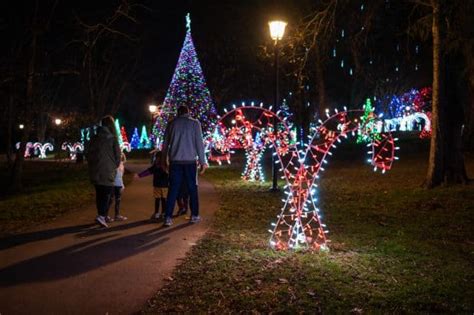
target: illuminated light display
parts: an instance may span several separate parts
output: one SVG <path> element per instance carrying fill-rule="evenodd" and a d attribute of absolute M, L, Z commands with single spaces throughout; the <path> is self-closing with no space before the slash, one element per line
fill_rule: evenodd
<path fill-rule="evenodd" d="M 39 142 L 37 142 L 33 144 L 34 151 L 39 153 L 39 156 L 37 156 L 41 159 L 45 159 L 47 156 L 47 151 L 54 151 L 54 146 L 50 143 L 45 143 L 43 144 Z"/>
<path fill-rule="evenodd" d="M 129 152 L 131 152 L 131 144 L 128 142 L 124 141 L 120 147 L 122 151 Z"/>
<path fill-rule="evenodd" d="M 120 128 L 120 123 L 118 119 L 115 119 L 115 127 L 118 140 L 120 146 L 121 146 L 124 140 L 123 141 L 122 136 Z"/>
<path fill-rule="evenodd" d="M 420 131 L 419 138 L 429 138 L 431 135 L 431 88 L 427 87 L 419 90 L 415 89 L 411 89 L 410 91 L 399 96 L 395 95 L 391 96 L 386 113 L 388 117 L 382 121 L 383 130 L 388 131 Z M 378 102 L 382 103 L 383 99 Z M 378 107 L 382 107 L 380 103 Z"/>
<path fill-rule="evenodd" d="M 325 165 L 337 143 L 351 135 L 361 136 L 360 133 L 368 133 L 362 139 L 371 139 L 367 145 L 370 149 L 368 162 L 374 167 L 374 171 L 380 169 L 383 173 L 391 169 L 393 161 L 397 158 L 394 151 L 398 149 L 395 145 L 395 139 L 388 133 L 382 133 L 377 137 L 372 137 L 373 128 L 363 124 L 374 124 L 373 120 L 367 119 L 362 123 L 360 118 L 367 114 L 367 109 L 337 112 L 319 125 L 312 138 L 304 150 L 300 150 L 295 146 L 291 146 L 286 151 L 277 150 L 281 170 L 286 181 L 286 198 L 282 200 L 284 204 L 276 222 L 272 224 L 270 246 L 277 250 L 299 249 L 322 250 L 328 250 L 327 226 L 322 222 L 322 212 L 317 206 L 316 192 L 317 186 L 315 182 L 320 172 L 325 170 Z"/>
<path fill-rule="evenodd" d="M 364 111 L 364 115 L 360 118 L 360 122 L 359 126 L 362 128 L 365 128 L 365 130 L 359 130 L 356 143 L 366 143 L 370 142 L 374 140 L 380 140 L 380 132 L 378 126 L 378 122 L 374 113 L 374 109 L 371 104 L 371 100 L 367 99 L 363 107 Z"/>
<path fill-rule="evenodd" d="M 126 131 L 124 126 L 122 126 L 120 130 L 120 134 L 123 142 L 129 142 Z"/>
<path fill-rule="evenodd" d="M 81 136 L 81 140 L 79 140 L 83 143 L 90 141 L 91 129 L 91 128 L 87 127 L 89 128 L 84 128 L 80 130 Z"/>
<path fill-rule="evenodd" d="M 25 146 L 25 148 L 24 157 L 26 158 L 30 157 L 31 153 L 31 149 L 33 149 L 33 143 L 31 142 L 27 142 Z M 17 142 L 15 146 L 15 147 L 18 151 L 20 148 L 20 142 Z"/>
<path fill-rule="evenodd" d="M 247 162 L 242 178 L 249 180 L 261 180 L 262 176 L 260 162 L 262 151 L 257 150 L 264 144 L 275 147 L 281 171 L 285 180 L 286 198 L 282 200 L 284 204 L 276 221 L 272 224 L 270 246 L 277 250 L 296 250 L 300 249 L 319 250 L 328 250 L 327 228 L 322 219 L 322 212 L 317 206 L 316 192 L 317 188 L 316 181 L 328 162 L 328 157 L 332 155 L 337 143 L 351 135 L 368 142 L 368 161 L 375 171 L 379 170 L 383 173 L 391 169 L 394 160 L 398 159 L 394 152 L 399 149 L 395 144 L 395 140 L 390 133 L 380 133 L 376 129 L 383 124 L 374 114 L 369 100 L 362 110 L 351 110 L 337 111 L 332 115 L 327 111 L 328 118 L 315 127 L 309 142 L 304 145 L 305 149 L 299 150 L 297 144 L 289 144 L 289 131 L 285 121 L 269 110 L 262 107 L 249 106 L 237 107 L 230 111 L 225 109 L 226 114 L 220 118 L 210 144 L 211 150 L 210 160 L 221 162 L 226 159 L 230 161 L 231 149 L 242 148 L 246 150 Z M 276 117 L 278 134 L 273 133 L 273 123 Z M 214 152 L 218 152 L 217 159 Z"/>
<path fill-rule="evenodd" d="M 84 151 L 84 147 L 83 143 L 79 142 L 73 143 L 67 142 L 63 142 L 61 146 L 61 149 L 64 151 L 68 151 L 70 160 L 76 160 L 77 154 L 77 153 L 81 153 Z"/>
<path fill-rule="evenodd" d="M 130 144 L 131 145 L 131 149 L 139 149 L 140 147 L 140 137 L 138 132 L 138 128 L 135 127 L 133 131 L 133 132 Z"/>
<path fill-rule="evenodd" d="M 161 144 L 165 129 L 168 122 L 175 117 L 177 108 L 182 105 L 188 106 L 190 110 L 190 116 L 197 119 L 201 122 L 204 137 L 206 138 L 214 131 L 217 118 L 217 114 L 199 62 L 192 38 L 191 33 L 191 23 L 190 14 L 186 15 L 186 34 L 182 49 L 168 90 L 160 114 L 156 116 L 155 122 L 152 131 L 152 141 L 158 148 Z"/>
<path fill-rule="evenodd" d="M 150 149 L 151 147 L 151 142 L 148 136 L 148 135 L 145 124 L 144 126 L 143 124 L 141 131 L 141 133 L 139 143 L 139 148 L 142 149 Z"/>
<path fill-rule="evenodd" d="M 214 161 L 220 164 L 224 160 L 230 163 L 230 155 L 233 149 L 245 148 L 246 154 L 246 165 L 242 175 L 242 179 L 250 181 L 264 181 L 264 173 L 262 168 L 261 161 L 265 148 L 271 145 L 277 144 L 277 149 L 283 151 L 288 149 L 290 140 L 290 131 L 285 119 L 274 113 L 271 110 L 264 108 L 262 103 L 262 107 L 250 106 L 235 107 L 230 111 L 225 110 L 226 114 L 219 119 L 212 138 L 207 141 L 211 142 L 206 146 L 210 147 L 210 155 L 209 160 Z M 277 124 L 277 134 L 273 133 L 275 120 Z"/>

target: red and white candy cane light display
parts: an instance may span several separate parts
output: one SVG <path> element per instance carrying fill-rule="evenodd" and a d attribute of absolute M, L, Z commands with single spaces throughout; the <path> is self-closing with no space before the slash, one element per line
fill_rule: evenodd
<path fill-rule="evenodd" d="M 224 159 L 230 164 L 230 155 L 233 149 L 243 148 L 246 152 L 246 165 L 241 177 L 245 180 L 254 181 L 264 181 L 264 174 L 261 163 L 264 150 L 268 147 L 276 145 L 277 150 L 284 150 L 288 148 L 289 144 L 290 131 L 286 123 L 284 118 L 266 108 L 262 106 L 248 106 L 234 107 L 231 111 L 227 111 L 223 116 L 219 118 L 217 125 L 212 137 L 209 141 L 211 154 L 210 161 L 216 161 L 220 164 Z M 276 124 L 277 132 L 274 134 L 274 124 Z"/>
<path fill-rule="evenodd" d="M 320 171 L 324 171 L 328 156 L 332 155 L 332 151 L 341 140 L 349 136 L 367 132 L 374 132 L 371 128 L 361 125 L 360 119 L 364 114 L 364 110 L 350 110 L 348 111 L 337 112 L 319 125 L 316 131 L 304 150 L 298 150 L 296 146 L 292 146 L 285 152 L 277 149 L 283 177 L 286 181 L 286 197 L 283 201 L 284 205 L 277 219 L 276 223 L 272 223 L 273 229 L 268 230 L 271 234 L 270 246 L 278 250 L 297 249 L 328 250 L 328 240 L 326 235 L 328 231 L 322 220 L 321 212 L 316 205 L 315 193 L 317 186 L 315 182 L 318 177 Z M 395 139 L 388 133 L 373 138 L 367 146 L 372 148 L 368 152 L 370 156 L 369 161 L 374 167 L 374 171 L 380 169 L 383 173 L 391 168 L 395 155 Z"/>

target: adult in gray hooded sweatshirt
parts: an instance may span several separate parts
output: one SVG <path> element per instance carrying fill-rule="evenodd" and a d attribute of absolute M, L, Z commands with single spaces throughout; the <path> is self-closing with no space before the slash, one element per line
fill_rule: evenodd
<path fill-rule="evenodd" d="M 88 164 L 90 180 L 95 187 L 96 193 L 96 205 L 98 213 L 96 220 L 102 226 L 107 227 L 106 218 L 110 200 L 114 185 L 116 171 L 120 163 L 120 149 L 114 123 L 114 118 L 111 116 L 106 116 L 101 119 L 101 126 L 99 126 L 96 134 L 92 138 L 86 149 L 86 156 Z"/>
<path fill-rule="evenodd" d="M 173 223 L 171 219 L 175 203 L 180 189 L 183 182 L 187 186 L 190 200 L 191 216 L 191 222 L 196 223 L 200 221 L 197 181 L 197 161 L 200 165 L 203 173 L 208 166 L 204 152 L 204 147 L 201 126 L 198 120 L 194 119 L 189 116 L 189 110 L 187 106 L 180 106 L 178 109 L 178 117 L 169 123 L 164 134 L 162 161 L 165 170 L 167 167 L 167 160 L 169 160 L 169 178 L 170 182 L 167 199 L 164 226 L 169 226 Z"/>

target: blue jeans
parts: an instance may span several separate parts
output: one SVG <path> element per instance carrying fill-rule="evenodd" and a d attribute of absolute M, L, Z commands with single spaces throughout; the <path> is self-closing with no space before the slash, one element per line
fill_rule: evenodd
<path fill-rule="evenodd" d="M 169 170 L 169 177 L 170 183 L 167 197 L 166 210 L 165 218 L 171 218 L 172 216 L 174 207 L 179 193 L 181 189 L 181 184 L 184 182 L 188 190 L 190 200 L 191 216 L 199 216 L 199 210 L 198 189 L 196 180 L 197 172 L 197 167 L 196 163 L 188 164 L 175 164 L 171 163 Z"/>

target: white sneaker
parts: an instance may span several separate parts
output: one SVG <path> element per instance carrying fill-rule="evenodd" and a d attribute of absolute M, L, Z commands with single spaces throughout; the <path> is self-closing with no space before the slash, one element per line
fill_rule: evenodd
<path fill-rule="evenodd" d="M 190 222 L 193 223 L 197 223 L 201 221 L 201 217 L 199 215 L 197 216 L 192 216 Z"/>
<path fill-rule="evenodd" d="M 164 222 L 163 226 L 168 227 L 172 225 L 172 219 L 170 217 L 166 217 Z"/>
<path fill-rule="evenodd" d="M 114 221 L 124 221 L 128 219 L 127 217 L 121 215 L 117 215 L 116 217 L 115 215 Z"/>
<path fill-rule="evenodd" d="M 96 222 L 100 224 L 99 225 L 103 226 L 104 227 L 108 227 L 105 217 L 101 216 L 97 216 L 96 218 Z"/>

